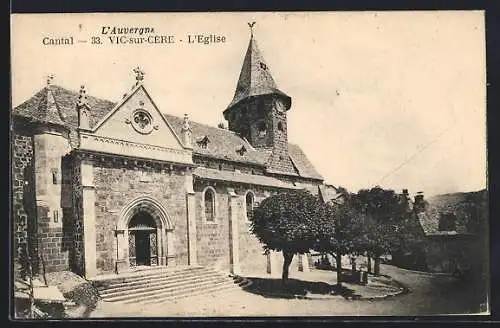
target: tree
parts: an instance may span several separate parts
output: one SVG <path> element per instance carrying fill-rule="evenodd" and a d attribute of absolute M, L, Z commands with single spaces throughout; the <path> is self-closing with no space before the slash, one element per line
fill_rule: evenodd
<path fill-rule="evenodd" d="M 371 189 L 363 189 L 358 191 L 358 193 L 352 196 L 353 206 L 362 218 L 363 222 L 363 229 L 358 241 L 361 248 L 366 252 L 367 256 L 375 259 L 374 274 L 379 276 L 380 272 L 380 264 L 382 255 L 407 248 L 409 244 L 414 242 L 416 233 L 418 233 L 416 217 L 413 212 L 409 209 L 407 201 L 402 196 L 397 194 L 392 190 L 379 187 L 375 187 Z"/>
<path fill-rule="evenodd" d="M 263 245 L 266 252 L 271 250 L 278 251 L 282 251 L 284 259 L 282 278 L 283 285 L 286 285 L 289 273 L 289 267 L 295 254 L 302 254 L 308 252 L 313 246 L 320 229 L 318 223 L 324 215 L 325 208 L 322 202 L 315 196 L 309 192 L 304 190 L 297 190 L 278 194 L 264 199 L 254 211 L 254 215 L 251 219 L 251 230 Z"/>
<path fill-rule="evenodd" d="M 331 255 L 335 258 L 336 262 L 337 286 L 341 286 L 342 280 L 342 264 L 341 260 L 343 255 L 350 254 L 356 255 L 361 251 L 359 237 L 363 227 L 360 218 L 352 204 L 351 199 L 347 196 L 343 204 L 327 203 L 325 215 L 321 223 L 322 227 L 317 239 L 314 249 L 319 252 L 323 253 L 327 253 Z"/>

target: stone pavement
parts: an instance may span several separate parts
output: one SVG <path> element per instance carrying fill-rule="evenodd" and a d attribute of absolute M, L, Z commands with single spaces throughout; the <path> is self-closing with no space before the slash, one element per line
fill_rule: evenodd
<path fill-rule="evenodd" d="M 291 298 L 290 295 L 278 295 L 270 293 L 261 293 L 253 288 L 257 279 L 263 279 L 280 282 L 280 275 L 274 275 L 262 274 L 260 275 L 244 275 L 254 282 L 250 288 L 225 292 L 225 291 L 166 302 L 154 305 L 128 304 L 121 304 L 99 301 L 95 310 L 91 313 L 90 317 L 180 317 L 243 316 L 253 316 L 326 315 L 352 313 L 361 314 L 363 306 L 355 300 L 349 300 L 341 295 L 331 295 L 316 293 L 313 287 L 313 293 Z M 359 295 L 368 302 L 358 301 L 365 304 L 379 302 L 373 299 L 386 297 L 390 294 L 400 293 L 400 289 L 386 283 L 393 280 L 383 277 L 379 279 L 371 279 L 367 286 L 343 283 L 346 289 L 352 290 L 354 295 Z M 336 275 L 334 271 L 313 270 L 309 272 L 291 272 L 290 280 L 302 281 L 306 286 L 331 286 L 336 284 Z"/>
<path fill-rule="evenodd" d="M 389 277 L 385 276 L 375 277 L 371 275 L 368 276 L 368 284 L 364 285 L 344 282 L 342 283 L 343 289 L 338 291 L 336 287 L 337 281 L 337 276 L 335 271 L 325 270 L 312 270 L 309 272 L 294 272 L 290 274 L 289 286 L 285 292 L 281 286 L 281 276 L 277 274 L 272 275 L 268 274 L 249 274 L 243 275 L 253 283 L 245 289 L 249 292 L 258 294 L 267 297 L 279 298 L 318 299 L 325 299 L 342 297 L 346 299 L 367 300 L 381 299 L 398 295 L 408 291 L 403 285 Z"/>

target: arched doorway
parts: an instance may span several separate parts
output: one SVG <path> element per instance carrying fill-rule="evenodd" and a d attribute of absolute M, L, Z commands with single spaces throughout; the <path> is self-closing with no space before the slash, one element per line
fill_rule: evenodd
<path fill-rule="evenodd" d="M 153 198 L 148 196 L 142 196 L 135 199 L 123 208 L 122 212 L 116 226 L 116 273 L 124 272 L 137 267 L 150 266 L 156 266 L 175 265 L 176 254 L 175 245 L 174 225 L 164 207 L 160 202 Z"/>
<path fill-rule="evenodd" d="M 128 226 L 129 238 L 129 262 L 131 266 L 149 266 L 158 264 L 158 243 L 157 226 L 155 221 L 149 213 L 145 211 L 140 211 L 133 216 L 129 222 Z"/>

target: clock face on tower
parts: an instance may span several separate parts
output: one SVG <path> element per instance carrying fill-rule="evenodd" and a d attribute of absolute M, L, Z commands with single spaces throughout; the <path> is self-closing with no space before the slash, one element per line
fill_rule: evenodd
<path fill-rule="evenodd" d="M 282 101 L 276 99 L 275 101 L 274 99 L 274 106 L 279 113 L 284 113 L 285 109 L 285 107 Z"/>

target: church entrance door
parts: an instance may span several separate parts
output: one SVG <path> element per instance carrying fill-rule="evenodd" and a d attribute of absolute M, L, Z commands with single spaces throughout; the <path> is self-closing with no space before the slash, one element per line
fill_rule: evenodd
<path fill-rule="evenodd" d="M 140 266 L 145 266 L 158 265 L 158 256 L 157 233 L 156 223 L 149 213 L 141 211 L 134 215 L 134 217 L 130 220 L 128 228 L 129 236 L 129 262 L 131 267 Z"/>
<path fill-rule="evenodd" d="M 148 266 L 151 265 L 150 246 L 150 231 L 135 231 L 135 236 L 136 258 L 136 265 L 139 266 L 144 265 Z"/>

